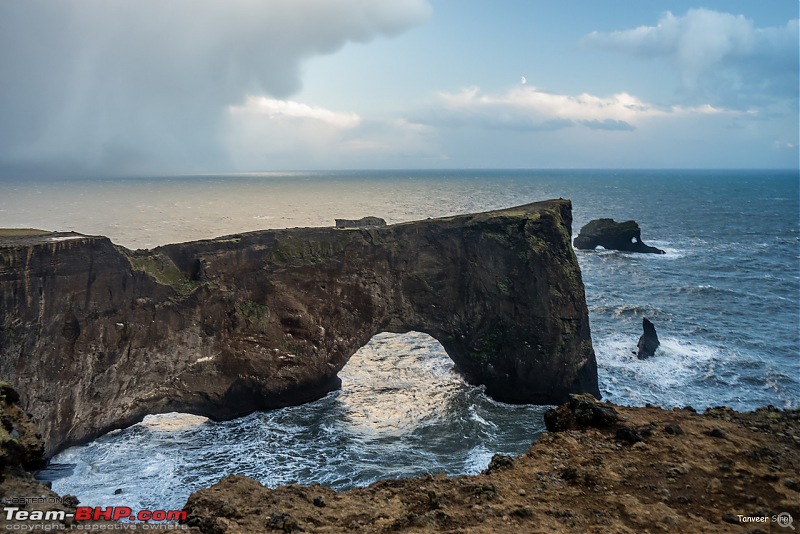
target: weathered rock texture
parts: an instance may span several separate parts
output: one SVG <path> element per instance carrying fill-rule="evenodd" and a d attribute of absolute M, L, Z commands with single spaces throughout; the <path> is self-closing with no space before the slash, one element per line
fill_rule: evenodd
<path fill-rule="evenodd" d="M 655 355 L 655 351 L 660 345 L 660 344 L 654 324 L 646 318 L 643 318 L 642 324 L 643 328 L 643 333 L 640 337 L 637 346 L 637 357 L 640 359 L 646 359 Z"/>
<path fill-rule="evenodd" d="M 263 231 L 131 252 L 103 238 L 74 234 L 0 235 L 0 375 L 24 393 L 22 401 L 46 438 L 46 453 L 138 421 L 148 413 L 182 411 L 222 419 L 316 399 L 340 385 L 337 374 L 353 353 L 378 332 L 422 331 L 437 339 L 469 382 L 484 384 L 492 397 L 509 402 L 558 404 L 574 391 L 600 395 L 581 274 L 570 243 L 571 203 L 560 199 L 492 212 L 350 231 L 322 228 Z"/>
<path fill-rule="evenodd" d="M 639 224 L 632 220 L 618 223 L 611 219 L 595 219 L 586 224 L 580 231 L 579 235 L 574 239 L 574 246 L 579 249 L 592 250 L 599 246 L 609 249 L 631 252 L 665 254 L 663 250 L 644 244 L 641 239 Z"/>

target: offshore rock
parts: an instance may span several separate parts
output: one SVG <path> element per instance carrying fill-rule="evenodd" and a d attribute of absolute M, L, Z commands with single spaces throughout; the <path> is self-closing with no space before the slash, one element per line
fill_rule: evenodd
<path fill-rule="evenodd" d="M 656 350 L 660 344 L 654 324 L 646 318 L 643 318 L 642 324 L 643 330 L 643 334 L 641 335 L 637 345 L 637 359 L 646 359 L 655 355 Z"/>
<path fill-rule="evenodd" d="M 568 400 L 568 394 L 586 392 L 599 396 L 597 372 L 580 269 L 570 243 L 571 202 L 557 199 L 504 210 L 364 229 L 309 228 L 261 231 L 132 252 L 104 238 L 70 233 L 0 232 L 0 375 L 21 392 L 23 408 L 31 413 L 46 441 L 46 454 L 141 420 L 146 414 L 179 411 L 221 419 L 314 400 L 339 386 L 337 374 L 355 352 L 379 332 L 423 331 L 438 340 L 468 382 L 485 385 L 488 394 L 504 402 L 554 404 Z"/>
<path fill-rule="evenodd" d="M 639 224 L 632 220 L 618 223 L 611 219 L 593 219 L 581 229 L 579 234 L 574 241 L 574 246 L 579 249 L 586 250 L 594 250 L 598 245 L 606 249 L 610 249 L 631 252 L 665 254 L 663 250 L 645 244 L 641 239 Z"/>

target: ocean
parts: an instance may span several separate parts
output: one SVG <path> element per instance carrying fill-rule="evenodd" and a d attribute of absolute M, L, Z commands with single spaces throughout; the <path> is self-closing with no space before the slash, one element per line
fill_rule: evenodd
<path fill-rule="evenodd" d="M 605 217 L 639 222 L 644 242 L 666 250 L 666 255 L 642 255 L 602 250 L 577 252 L 584 279 L 603 398 L 624 405 L 692 406 L 701 409 L 724 404 L 743 411 L 770 404 L 783 408 L 800 406 L 800 183 L 797 171 L 705 170 L 579 170 L 500 170 L 416 171 L 354 171 L 48 180 L 0 179 L 0 226 L 68 230 L 108 236 L 116 243 L 134 249 L 267 228 L 333 225 L 333 218 L 383 217 L 390 223 L 507 207 L 550 198 L 570 198 L 573 203 L 573 236 L 591 219 Z M 190 493 L 232 472 L 248 475 L 267 485 L 318 483 L 341 490 L 383 479 L 443 472 L 449 475 L 472 474 L 484 469 L 494 453 L 522 454 L 545 428 L 541 418 L 546 407 L 504 405 L 462 381 L 437 341 L 421 333 L 397 334 L 379 334 L 355 355 L 342 372 L 343 388 L 315 402 L 217 423 L 170 414 L 154 417 L 58 454 L 40 476 L 52 481 L 55 492 L 75 494 L 84 504 L 168 509 L 181 507 Z M 641 362 L 633 355 L 644 315 L 654 322 L 662 343 L 654 358 Z"/>

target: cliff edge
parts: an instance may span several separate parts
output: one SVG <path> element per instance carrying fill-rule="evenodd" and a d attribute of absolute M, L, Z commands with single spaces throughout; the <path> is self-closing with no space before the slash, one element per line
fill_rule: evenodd
<path fill-rule="evenodd" d="M 571 202 L 555 199 L 499 211 L 361 229 L 307 228 L 255 232 L 131 252 L 102 237 L 50 232 L 0 232 L 0 375 L 23 394 L 21 401 L 45 437 L 46 454 L 140 420 L 148 413 L 179 411 L 223 419 L 316 399 L 339 386 L 337 374 L 353 353 L 379 332 L 423 331 L 438 340 L 468 381 L 486 386 L 487 394 L 505 402 L 555 404 L 565 401 L 570 393 L 587 392 L 600 396 L 581 273 L 571 244 Z"/>

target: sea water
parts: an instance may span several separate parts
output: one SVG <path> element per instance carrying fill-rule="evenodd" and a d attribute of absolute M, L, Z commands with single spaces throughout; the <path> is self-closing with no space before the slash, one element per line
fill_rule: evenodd
<path fill-rule="evenodd" d="M 332 226 L 334 218 L 383 217 L 390 223 L 507 207 L 550 198 L 570 198 L 573 203 L 573 234 L 593 218 L 636 219 L 645 242 L 666 250 L 666 255 L 646 255 L 609 251 L 576 251 L 584 280 L 603 397 L 620 404 L 709 407 L 724 404 L 743 411 L 769 404 L 784 408 L 800 406 L 800 200 L 797 171 L 487 171 L 483 170 L 280 173 L 80 180 L 0 180 L 0 226 L 31 227 L 106 235 L 125 247 L 142 248 L 251 230 L 300 226 Z M 157 416 L 58 454 L 42 477 L 52 480 L 56 492 L 76 494 L 85 504 L 180 509 L 189 493 L 230 473 L 246 474 L 270 486 L 291 483 L 318 483 L 338 489 L 364 485 L 380 479 L 442 472 L 452 475 L 480 472 L 494 453 L 522 454 L 543 430 L 543 407 L 502 405 L 460 379 L 439 343 L 422 333 L 379 334 L 352 358 L 342 372 L 343 388 L 313 403 L 249 416 L 230 422 L 213 422 L 179 415 Z M 633 355 L 644 315 L 654 321 L 662 343 L 654 358 L 640 362 Z"/>

